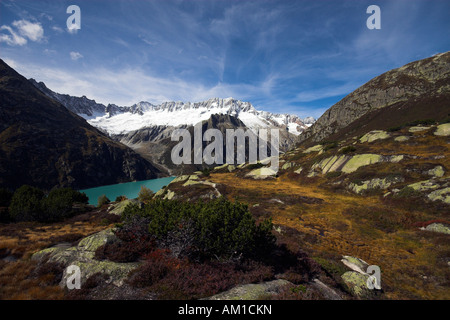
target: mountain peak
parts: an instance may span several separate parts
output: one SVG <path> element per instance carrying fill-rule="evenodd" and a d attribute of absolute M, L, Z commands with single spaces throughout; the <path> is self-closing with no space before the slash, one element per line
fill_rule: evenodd
<path fill-rule="evenodd" d="M 89 99 L 84 96 L 80 98 L 54 92 L 49 89 L 42 83 L 38 83 L 33 79 L 29 79 L 34 85 L 48 96 L 58 101 L 68 109 L 86 119 L 91 124 L 111 134 L 121 134 L 152 126 L 180 126 L 193 125 L 203 120 L 208 120 L 212 114 L 223 114 L 237 117 L 250 128 L 275 127 L 286 129 L 293 134 L 298 135 L 313 123 L 314 119 L 310 117 L 304 122 L 298 116 L 290 114 L 275 114 L 270 112 L 257 110 L 250 102 L 246 102 L 230 97 L 224 99 L 217 97 L 211 98 L 205 101 L 195 102 L 169 101 L 156 105 L 146 101 L 141 101 L 131 106 L 120 107 L 113 104 L 106 106 Z"/>

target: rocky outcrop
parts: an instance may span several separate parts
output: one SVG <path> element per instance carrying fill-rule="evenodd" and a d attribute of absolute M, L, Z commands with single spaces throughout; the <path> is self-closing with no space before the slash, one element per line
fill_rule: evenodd
<path fill-rule="evenodd" d="M 343 256 L 341 262 L 351 270 L 341 275 L 342 279 L 349 289 L 352 294 L 358 298 L 363 299 L 371 299 L 377 294 L 377 290 L 381 290 L 381 283 L 374 283 L 374 277 L 367 273 L 368 271 L 369 264 L 363 260 L 355 257 L 349 256 Z M 369 282 L 374 285 L 369 286 Z"/>
<path fill-rule="evenodd" d="M 442 178 L 438 179 L 435 178 L 427 180 L 421 181 L 406 186 L 412 189 L 412 190 L 420 192 L 425 194 L 429 200 L 434 201 L 440 201 L 445 203 L 450 204 L 450 178 Z"/>
<path fill-rule="evenodd" d="M 429 99 L 440 96 L 450 94 L 450 86 L 448 80 L 450 73 L 450 52 L 446 52 L 423 60 L 412 62 L 400 68 L 389 71 L 373 79 L 364 85 L 354 91 L 330 108 L 308 129 L 303 134 L 298 137 L 300 141 L 310 140 L 312 142 L 318 142 L 327 138 L 353 123 L 365 115 L 387 107 L 411 102 L 420 98 Z M 402 114 L 407 115 L 407 111 L 402 109 Z M 396 125 L 402 125 L 406 120 L 399 119 L 402 123 Z"/>
<path fill-rule="evenodd" d="M 289 285 L 294 285 L 290 282 L 282 279 L 256 284 L 241 285 L 233 288 L 225 292 L 220 293 L 204 300 L 255 300 L 263 298 L 269 295 L 274 294 L 280 293 L 283 288 Z"/>
<path fill-rule="evenodd" d="M 422 227 L 421 230 L 423 230 L 435 232 L 439 233 L 448 234 L 450 235 L 450 226 L 442 223 L 432 223 L 425 227 Z"/>
<path fill-rule="evenodd" d="M 360 142 L 362 143 L 367 142 L 369 143 L 377 140 L 381 140 L 389 138 L 391 136 L 386 131 L 380 130 L 374 130 L 369 132 L 359 139 Z"/>
<path fill-rule="evenodd" d="M 389 188 L 391 185 L 405 181 L 404 180 L 404 178 L 399 176 L 395 176 L 391 177 L 381 178 L 376 178 L 369 180 L 363 181 L 359 183 L 350 183 L 348 187 L 350 190 L 358 194 L 360 194 L 366 191 L 375 190 L 381 190 Z"/>
<path fill-rule="evenodd" d="M 358 154 L 353 156 L 345 155 L 337 155 L 330 157 L 324 159 L 312 165 L 311 169 L 314 171 L 319 169 L 323 175 L 329 172 L 340 171 L 346 173 L 351 173 L 356 171 L 361 167 L 381 162 L 390 162 L 395 163 L 403 160 L 404 156 L 402 155 L 384 156 L 376 154 Z"/>
<path fill-rule="evenodd" d="M 41 261 L 48 258 L 48 262 L 54 262 L 61 263 L 66 268 L 71 265 L 79 266 L 81 273 L 81 285 L 83 285 L 88 278 L 95 274 L 100 273 L 108 276 L 107 282 L 115 286 L 119 287 L 123 284 L 123 280 L 127 277 L 129 273 L 140 265 L 140 263 L 118 263 L 106 260 L 100 261 L 95 259 L 95 253 L 98 248 L 108 242 L 118 241 L 112 229 L 108 229 L 82 239 L 77 246 L 65 248 L 57 246 L 42 250 L 36 253 L 32 256 L 33 260 Z M 65 287 L 69 275 L 65 271 L 59 286 Z"/>
<path fill-rule="evenodd" d="M 270 168 L 267 168 L 263 167 L 261 168 L 255 169 L 246 174 L 246 177 L 252 178 L 256 180 L 262 180 L 266 179 L 273 178 L 277 175 L 277 172 L 276 172 Z"/>
<path fill-rule="evenodd" d="M 449 136 L 450 134 L 450 123 L 446 123 L 438 126 L 437 127 L 436 132 L 435 130 L 434 135 L 439 136 Z"/>

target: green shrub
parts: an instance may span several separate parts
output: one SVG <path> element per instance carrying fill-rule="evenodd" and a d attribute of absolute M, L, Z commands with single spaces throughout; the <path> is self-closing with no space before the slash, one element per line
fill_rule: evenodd
<path fill-rule="evenodd" d="M 403 188 L 399 191 L 399 192 L 395 194 L 395 197 L 400 198 L 405 198 L 418 197 L 422 197 L 423 195 L 421 192 L 414 189 L 411 187 L 407 186 Z"/>
<path fill-rule="evenodd" d="M 98 203 L 97 207 L 101 207 L 106 204 L 109 204 L 110 203 L 110 199 L 108 199 L 106 195 L 105 196 L 104 194 L 99 197 L 98 198 Z"/>
<path fill-rule="evenodd" d="M 394 132 L 399 131 L 405 126 L 394 126 L 396 127 L 391 127 L 386 130 L 389 132 Z"/>
<path fill-rule="evenodd" d="M 433 119 L 426 119 L 422 120 L 417 120 L 407 123 L 406 126 L 410 126 L 425 125 L 431 125 L 436 123 L 437 122 Z"/>
<path fill-rule="evenodd" d="M 340 171 L 332 171 L 334 172 L 330 172 L 326 173 L 325 177 L 331 179 L 329 178 L 333 178 L 341 176 L 342 172 Z"/>
<path fill-rule="evenodd" d="M 271 232 L 272 224 L 268 219 L 257 225 L 250 213 L 247 206 L 239 203 L 232 203 L 225 199 L 220 198 L 207 203 L 200 202 L 194 203 L 186 203 L 175 201 L 155 199 L 141 209 L 137 205 L 127 207 L 122 216 L 126 222 L 136 215 L 149 219 L 148 229 L 150 233 L 163 243 L 177 243 L 177 239 L 167 239 L 179 236 L 188 237 L 190 242 L 192 242 L 191 249 L 196 248 L 196 254 L 210 258 L 214 257 L 227 259 L 231 259 L 241 256 L 249 257 L 268 250 L 274 243 L 274 237 Z M 187 227 L 189 232 L 183 232 Z"/>
<path fill-rule="evenodd" d="M 256 163 L 250 164 L 245 167 L 250 170 L 258 169 L 264 166 L 262 163 L 258 162 Z"/>
<path fill-rule="evenodd" d="M 146 186 L 142 185 L 140 190 L 138 194 L 138 200 L 144 203 L 149 203 L 153 197 L 154 193 L 148 188 Z"/>
<path fill-rule="evenodd" d="M 207 168 L 204 168 L 201 170 L 202 174 L 203 175 L 207 177 L 210 176 L 210 172 L 211 172 L 210 168 L 206 167 Z"/>
<path fill-rule="evenodd" d="M 28 221 L 51 222 L 59 221 L 70 216 L 71 216 L 73 203 L 88 203 L 88 198 L 85 193 L 81 193 L 70 188 L 61 188 L 52 190 L 46 197 L 41 189 L 25 185 L 17 189 L 12 198 L 9 210 L 11 219 L 17 221 Z"/>
<path fill-rule="evenodd" d="M 41 220 L 43 211 L 41 202 L 44 197 L 44 192 L 37 188 L 28 185 L 24 185 L 16 190 L 13 195 L 9 209 L 10 216 L 12 220 L 19 221 L 37 221 Z"/>
<path fill-rule="evenodd" d="M 330 141 L 332 142 L 325 142 L 321 145 L 323 145 L 323 148 L 324 152 L 329 150 L 332 149 L 336 148 L 338 145 L 339 144 L 335 141 Z"/>
<path fill-rule="evenodd" d="M 343 148 L 342 148 L 340 152 L 343 154 L 347 154 L 353 152 L 357 151 L 356 150 L 356 147 L 352 146 L 347 146 Z"/>
<path fill-rule="evenodd" d="M 119 196 L 117 196 L 115 200 L 115 202 L 121 202 L 127 200 L 127 197 L 123 195 Z"/>
<path fill-rule="evenodd" d="M 42 199 L 42 215 L 39 221 L 52 222 L 59 221 L 70 216 L 72 213 L 72 206 L 75 200 L 80 200 L 84 201 L 84 198 L 80 194 L 80 193 L 69 188 L 62 188 L 60 189 L 55 189 L 50 192 L 47 197 Z"/>

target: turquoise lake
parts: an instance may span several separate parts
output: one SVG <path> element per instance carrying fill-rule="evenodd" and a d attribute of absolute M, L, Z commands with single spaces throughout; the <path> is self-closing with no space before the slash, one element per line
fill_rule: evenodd
<path fill-rule="evenodd" d="M 98 199 L 101 195 L 106 195 L 111 201 L 115 200 L 117 196 L 123 195 L 130 199 L 137 197 L 142 185 L 143 185 L 151 190 L 156 193 L 158 191 L 164 186 L 168 185 L 176 177 L 167 177 L 161 178 L 148 180 L 117 184 L 98 187 L 88 189 L 80 190 L 80 192 L 84 192 L 89 198 L 89 204 L 97 205 Z"/>

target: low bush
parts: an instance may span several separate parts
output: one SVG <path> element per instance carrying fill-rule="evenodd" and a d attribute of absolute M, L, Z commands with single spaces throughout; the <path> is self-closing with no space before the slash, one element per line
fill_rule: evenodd
<path fill-rule="evenodd" d="M 106 195 L 105 196 L 104 194 L 99 197 L 98 198 L 98 202 L 97 207 L 101 207 L 106 204 L 109 204 L 110 203 L 110 199 L 108 199 Z"/>
<path fill-rule="evenodd" d="M 341 176 L 342 174 L 342 172 L 340 171 L 332 171 L 334 172 L 330 172 L 326 173 L 325 177 L 329 179 Z"/>
<path fill-rule="evenodd" d="M 87 203 L 89 198 L 84 194 L 69 188 L 53 189 L 46 197 L 43 191 L 37 188 L 26 185 L 24 185 L 14 192 L 9 209 L 10 218 L 15 221 L 28 221 L 51 222 L 59 221 L 69 217 L 73 214 L 72 207 L 74 202 L 83 203 Z"/>
<path fill-rule="evenodd" d="M 42 200 L 44 197 L 44 192 L 37 188 L 28 185 L 24 185 L 16 190 L 12 198 L 11 203 L 9 208 L 9 212 L 12 220 L 17 221 L 40 221 L 42 218 L 43 209 L 42 211 Z"/>
<path fill-rule="evenodd" d="M 107 243 L 97 249 L 95 255 L 96 259 L 101 260 L 107 259 L 116 262 L 132 262 L 136 261 L 141 257 L 147 255 L 155 249 L 155 239 L 147 230 L 148 220 L 135 215 L 129 219 L 126 224 L 121 225 L 115 232 L 116 236 L 118 237 L 118 241 Z"/>
<path fill-rule="evenodd" d="M 247 206 L 237 202 L 232 203 L 224 199 L 220 198 L 206 203 L 202 202 L 192 203 L 186 203 L 175 201 L 156 199 L 142 208 L 135 206 L 129 206 L 124 210 L 123 217 L 125 221 L 136 215 L 143 218 L 149 219 L 148 230 L 159 242 L 163 243 L 168 241 L 173 243 L 177 241 L 184 244 L 189 237 L 188 247 L 191 253 L 200 255 L 206 258 L 232 259 L 244 256 L 249 257 L 265 252 L 273 246 L 275 239 L 271 232 L 272 224 L 268 219 L 257 225 L 250 213 Z"/>
<path fill-rule="evenodd" d="M 154 193 L 150 189 L 143 185 L 142 185 L 140 190 L 138 194 L 138 200 L 141 202 L 145 203 L 149 203 L 153 197 Z"/>
<path fill-rule="evenodd" d="M 115 202 L 121 202 L 127 200 L 127 197 L 123 195 L 119 196 L 117 196 L 115 200 Z"/>
<path fill-rule="evenodd" d="M 210 176 L 211 170 L 211 169 L 207 167 L 205 168 L 204 168 L 201 170 L 202 174 L 203 175 L 207 177 Z"/>
<path fill-rule="evenodd" d="M 257 163 L 249 164 L 246 166 L 246 169 L 252 170 L 262 168 L 264 165 L 262 163 L 258 162 Z"/>
<path fill-rule="evenodd" d="M 88 199 L 86 195 L 77 191 L 73 190 L 69 188 L 53 189 L 47 196 L 42 199 L 42 205 L 43 215 L 41 220 L 46 222 L 50 222 L 59 221 L 72 215 L 72 207 L 74 202 L 83 203 L 87 203 Z"/>
<path fill-rule="evenodd" d="M 433 119 L 425 119 L 421 120 L 417 120 L 407 123 L 406 126 L 410 126 L 427 125 L 431 125 L 436 123 L 437 122 Z"/>
<path fill-rule="evenodd" d="M 246 283 L 254 283 L 274 279 L 274 274 L 272 268 L 268 266 L 253 261 L 244 263 L 232 263 L 214 262 L 200 263 L 190 262 L 185 259 L 182 260 L 174 258 L 163 250 L 157 250 L 146 257 L 145 264 L 132 273 L 128 281 L 131 286 L 141 288 L 147 288 L 156 293 L 158 299 L 197 299 L 213 295 L 231 288 L 239 284 Z"/>
<path fill-rule="evenodd" d="M 324 152 L 335 148 L 338 147 L 338 143 L 336 141 L 333 141 L 329 142 L 325 142 L 321 145 L 323 145 L 323 150 Z"/>
<path fill-rule="evenodd" d="M 340 152 L 343 154 L 347 154 L 353 152 L 357 151 L 356 150 L 356 147 L 352 146 L 347 146 L 343 148 L 342 148 Z"/>

